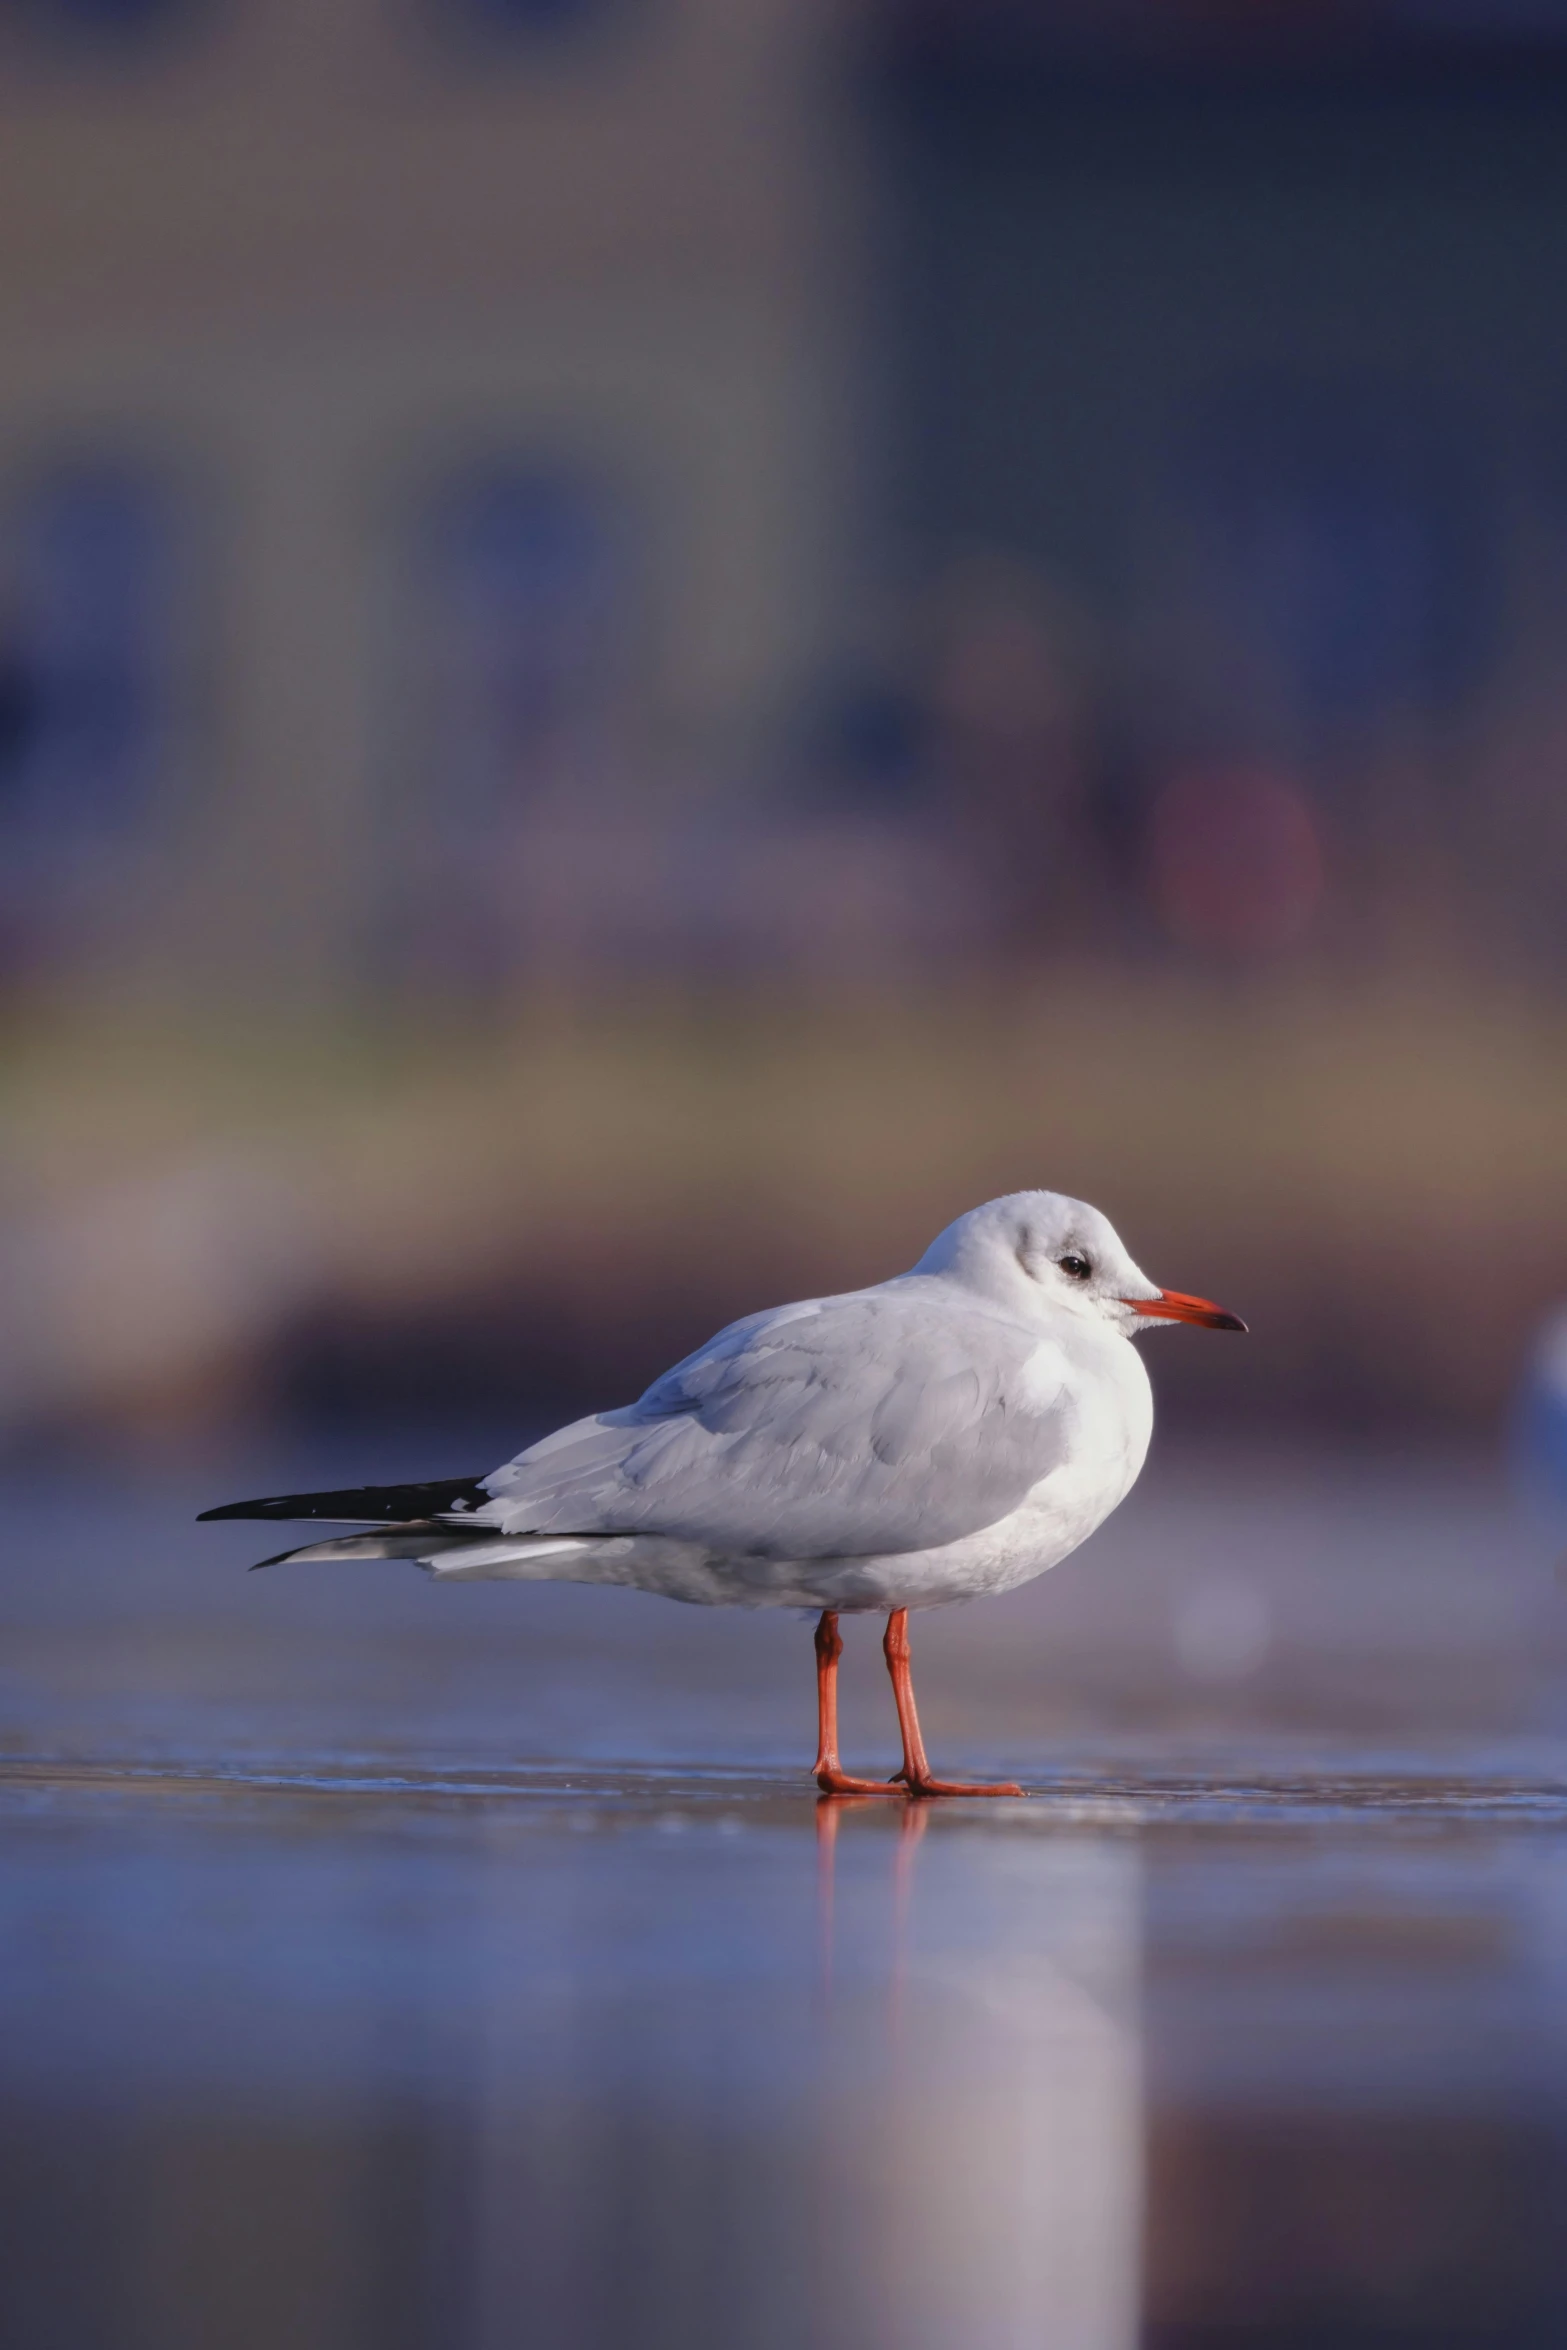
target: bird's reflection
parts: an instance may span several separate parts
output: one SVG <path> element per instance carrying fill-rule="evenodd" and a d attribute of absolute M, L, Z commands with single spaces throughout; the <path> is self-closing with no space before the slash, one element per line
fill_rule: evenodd
<path fill-rule="evenodd" d="M 930 1805 L 908 1798 L 900 1807 L 892 1868 L 891 1918 L 893 1941 L 888 1977 L 887 2017 L 895 2029 L 901 2015 L 917 1852 L 929 1827 Z M 885 1821 L 888 1808 L 883 1798 L 822 1795 L 816 1803 L 818 1925 L 822 1992 L 830 2002 L 835 1964 L 837 1842 L 844 1814 L 870 1809 Z"/>
<path fill-rule="evenodd" d="M 822 2240 L 838 2242 L 837 2201 L 872 2180 L 883 2219 L 854 2239 L 906 2338 L 927 2340 L 931 2310 L 965 2343 L 1035 2342 L 1054 2350 L 1129 2350 L 1139 2332 L 1141 2097 L 1136 2002 L 1139 1909 L 1137 1856 L 1099 1843 L 998 1835 L 956 1812 L 931 1836 L 932 1804 L 867 1797 L 823 1797 L 815 1807 L 817 1932 L 821 1963 L 816 2056 L 826 2078 L 853 2078 L 853 2101 L 826 2100 L 815 2170 Z"/>

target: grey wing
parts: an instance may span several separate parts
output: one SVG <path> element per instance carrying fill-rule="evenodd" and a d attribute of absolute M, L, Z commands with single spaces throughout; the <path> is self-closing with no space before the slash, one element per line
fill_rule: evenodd
<path fill-rule="evenodd" d="M 656 1382 L 637 1404 L 562 1429 L 483 1481 L 494 1500 L 478 1513 L 509 1533 L 657 1532 L 725 1552 L 779 1558 L 865 1556 L 938 1547 L 1004 1518 L 1062 1456 L 1064 1367 L 1032 1333 L 921 1281 L 777 1310 L 732 1326 Z"/>

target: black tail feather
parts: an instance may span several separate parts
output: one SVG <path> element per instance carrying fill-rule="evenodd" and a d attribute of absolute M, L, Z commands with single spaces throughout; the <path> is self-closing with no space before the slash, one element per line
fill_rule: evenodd
<path fill-rule="evenodd" d="M 238 1501 L 199 1513 L 199 1521 L 230 1520 L 328 1520 L 337 1522 L 400 1523 L 433 1519 L 446 1513 L 474 1512 L 491 1498 L 481 1482 L 470 1476 L 428 1482 L 366 1487 Z"/>

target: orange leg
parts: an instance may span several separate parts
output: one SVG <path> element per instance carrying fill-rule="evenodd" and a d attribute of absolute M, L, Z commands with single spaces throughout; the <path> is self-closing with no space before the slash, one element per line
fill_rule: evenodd
<path fill-rule="evenodd" d="M 837 1697 L 837 1671 L 843 1645 L 835 1611 L 823 1611 L 815 1633 L 819 1722 L 819 1746 L 814 1771 L 818 1786 L 828 1795 L 867 1794 L 902 1794 L 902 1785 L 852 1777 L 842 1770 L 838 1748 Z"/>
<path fill-rule="evenodd" d="M 884 1653 L 893 1686 L 903 1744 L 904 1762 L 896 1776 L 904 1782 L 911 1796 L 921 1798 L 942 1795 L 983 1796 L 1020 1796 L 1024 1791 L 1015 1783 L 977 1784 L 939 1780 L 933 1776 L 923 1744 L 912 1683 L 907 1610 L 900 1607 L 890 1612 L 884 1642 Z"/>

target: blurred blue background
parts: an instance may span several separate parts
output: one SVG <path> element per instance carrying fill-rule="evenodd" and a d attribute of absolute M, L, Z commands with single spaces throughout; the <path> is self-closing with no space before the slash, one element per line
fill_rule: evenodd
<path fill-rule="evenodd" d="M 1159 1276 L 1246 1304 L 1259 1340 L 1176 1378 L 1191 1412 L 1481 1436 L 1498 1428 L 1539 1318 L 1565 1288 L 1562 888 L 1567 868 L 1567 386 L 1558 295 L 1567 231 L 1567 21 L 1550 5 L 804 5 L 708 0 L 20 0 L 0 14 L 0 981 L 7 1144 L 0 1190 L 0 1429 L 169 1434 L 514 1400 L 521 1413 L 626 1393 L 714 1319 L 779 1293 L 884 1275 L 977 1197 L 1039 1181 L 1100 1200 Z"/>

